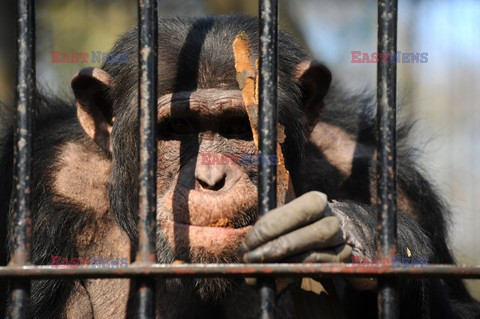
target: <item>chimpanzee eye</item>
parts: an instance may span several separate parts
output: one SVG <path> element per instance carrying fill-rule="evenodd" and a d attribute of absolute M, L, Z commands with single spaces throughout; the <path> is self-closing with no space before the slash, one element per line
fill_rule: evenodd
<path fill-rule="evenodd" d="M 228 138 L 252 139 L 252 133 L 249 120 L 247 117 L 236 117 L 228 120 L 227 121 L 224 127 L 224 136 Z"/>
<path fill-rule="evenodd" d="M 161 125 L 165 125 L 165 127 L 160 129 L 162 129 L 167 133 L 174 135 L 185 135 L 194 133 L 194 127 L 190 121 L 188 119 L 184 118 L 169 118 Z"/>

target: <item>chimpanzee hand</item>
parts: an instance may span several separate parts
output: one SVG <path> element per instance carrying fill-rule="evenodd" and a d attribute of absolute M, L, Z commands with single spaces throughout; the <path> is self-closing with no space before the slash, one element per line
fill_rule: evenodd
<path fill-rule="evenodd" d="M 345 243 L 344 235 L 340 227 L 339 219 L 334 216 L 325 194 L 316 191 L 312 191 L 297 198 L 285 205 L 275 209 L 262 216 L 247 235 L 240 248 L 244 262 L 275 262 L 279 261 L 300 262 L 347 262 L 351 256 L 352 248 Z"/>

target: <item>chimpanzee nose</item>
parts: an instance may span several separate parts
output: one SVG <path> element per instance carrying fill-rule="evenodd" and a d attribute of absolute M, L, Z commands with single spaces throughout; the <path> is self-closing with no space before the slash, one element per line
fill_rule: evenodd
<path fill-rule="evenodd" d="M 209 190 L 216 191 L 220 190 L 225 187 L 225 184 L 227 176 L 227 171 L 223 165 L 198 165 L 195 172 L 196 184 L 196 190 Z"/>

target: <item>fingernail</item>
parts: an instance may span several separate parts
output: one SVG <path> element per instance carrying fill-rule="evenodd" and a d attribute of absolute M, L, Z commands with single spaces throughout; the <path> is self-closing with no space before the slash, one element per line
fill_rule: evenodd
<path fill-rule="evenodd" d="M 261 251 L 257 249 L 246 253 L 243 257 L 243 261 L 247 263 L 258 263 L 263 261 L 263 255 Z"/>
<path fill-rule="evenodd" d="M 248 251 L 248 248 L 243 242 L 238 246 L 237 251 L 237 255 L 241 257 L 243 255 Z"/>

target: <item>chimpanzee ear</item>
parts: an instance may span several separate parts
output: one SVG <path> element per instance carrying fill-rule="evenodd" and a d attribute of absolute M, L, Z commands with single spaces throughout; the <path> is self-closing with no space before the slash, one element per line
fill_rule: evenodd
<path fill-rule="evenodd" d="M 77 112 L 77 116 L 80 123 L 87 135 L 91 138 L 101 147 L 108 152 L 112 152 L 111 139 L 111 133 L 113 121 L 112 114 L 112 106 L 108 98 L 108 92 L 111 90 L 113 83 L 111 76 L 103 70 L 98 68 L 84 68 L 72 78 L 71 84 L 76 100 Z"/>
<path fill-rule="evenodd" d="M 304 110 L 306 114 L 308 122 L 308 126 L 311 131 L 319 119 L 324 107 L 323 99 L 327 93 L 332 80 L 332 76 L 330 70 L 324 65 L 316 61 L 305 61 L 298 64 L 297 67 L 295 76 L 300 82 L 304 96 L 303 102 L 304 104 Z"/>

